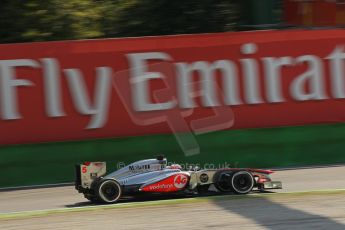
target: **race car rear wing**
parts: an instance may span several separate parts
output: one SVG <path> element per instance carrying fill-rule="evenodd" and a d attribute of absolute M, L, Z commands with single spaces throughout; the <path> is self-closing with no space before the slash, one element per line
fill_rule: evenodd
<path fill-rule="evenodd" d="M 106 162 L 83 162 L 85 163 L 79 165 L 75 165 L 75 186 L 78 191 L 80 188 L 89 189 L 91 188 L 91 185 L 94 180 L 105 175 L 106 173 Z"/>

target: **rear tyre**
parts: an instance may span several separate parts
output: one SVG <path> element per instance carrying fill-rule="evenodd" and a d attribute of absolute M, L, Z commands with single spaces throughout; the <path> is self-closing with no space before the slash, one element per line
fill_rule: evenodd
<path fill-rule="evenodd" d="M 99 182 L 97 188 L 96 186 L 96 190 L 97 200 L 103 203 L 114 203 L 118 201 L 122 194 L 122 190 L 121 186 L 116 180 L 110 179 L 104 179 Z"/>

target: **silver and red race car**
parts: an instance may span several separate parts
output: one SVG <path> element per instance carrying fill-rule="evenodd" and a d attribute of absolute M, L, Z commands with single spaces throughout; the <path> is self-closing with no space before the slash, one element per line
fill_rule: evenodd
<path fill-rule="evenodd" d="M 209 192 L 222 193 L 247 194 L 253 190 L 264 191 L 268 189 L 281 189 L 283 184 L 279 181 L 272 181 L 269 175 L 274 171 L 269 170 L 233 168 L 217 169 L 202 169 L 192 168 L 183 171 L 181 165 L 175 165 L 167 166 L 167 159 L 159 155 L 156 159 L 150 159 L 138 161 L 131 164 L 107 175 L 106 174 L 106 162 L 85 162 L 80 165 L 76 165 L 76 177 L 75 188 L 89 200 L 96 203 L 116 203 L 121 197 L 129 195 L 133 196 L 145 193 L 154 194 L 201 194 Z"/>

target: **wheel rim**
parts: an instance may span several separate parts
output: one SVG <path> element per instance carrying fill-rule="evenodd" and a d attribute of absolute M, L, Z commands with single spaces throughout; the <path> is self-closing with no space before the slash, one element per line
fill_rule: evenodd
<path fill-rule="evenodd" d="M 242 194 L 250 192 L 252 190 L 254 183 L 252 175 L 250 173 L 243 171 L 244 172 L 239 172 L 234 175 L 232 179 L 232 183 L 233 189 L 237 192 Z"/>
<path fill-rule="evenodd" d="M 106 181 L 100 185 L 99 192 L 101 198 L 106 202 L 114 202 L 119 199 L 119 198 L 121 194 L 119 193 L 121 193 L 119 185 L 114 181 L 113 181 L 109 180 L 111 181 Z"/>

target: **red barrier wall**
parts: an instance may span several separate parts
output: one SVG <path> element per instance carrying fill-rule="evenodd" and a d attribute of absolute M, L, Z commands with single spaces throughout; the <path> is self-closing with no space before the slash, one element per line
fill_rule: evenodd
<path fill-rule="evenodd" d="M 73 41 L 0 45 L 0 144 L 8 144 L 128 136 L 172 132 L 166 120 L 181 115 L 187 122 L 188 126 L 179 126 L 177 131 L 186 131 L 191 121 L 211 116 L 215 112 L 225 110 L 234 122 L 226 127 L 235 129 L 340 122 L 345 122 L 344 44 L 345 30 L 329 30 L 327 31 L 272 31 L 210 34 L 118 39 Z M 134 78 L 135 70 L 143 72 L 159 70 L 165 75 L 165 79 L 148 79 L 148 101 L 153 104 L 160 102 L 155 99 L 154 90 L 165 88 L 165 84 L 170 84 L 170 94 L 163 101 L 173 103 L 171 96 L 178 100 L 167 109 L 162 108 L 155 111 L 139 102 L 135 108 L 135 97 L 139 90 L 128 80 Z M 181 88 L 187 87 L 180 82 L 188 68 L 197 68 L 201 66 L 204 72 L 195 70 L 191 79 L 196 83 L 195 88 L 203 86 L 214 89 L 214 94 L 210 91 L 190 105 L 187 98 L 181 94 Z M 118 88 L 125 89 L 123 96 L 125 100 L 121 100 L 114 84 L 123 84 Z M 121 81 L 114 81 L 119 71 L 123 71 Z M 210 85 L 210 81 L 217 82 L 218 87 Z M 129 111 L 123 105 L 126 100 Z M 156 60 L 147 60 L 152 56 Z M 201 78 L 210 80 L 201 82 Z M 218 93 L 222 88 L 223 94 Z"/>

